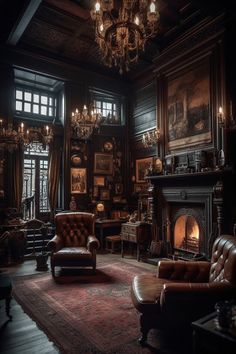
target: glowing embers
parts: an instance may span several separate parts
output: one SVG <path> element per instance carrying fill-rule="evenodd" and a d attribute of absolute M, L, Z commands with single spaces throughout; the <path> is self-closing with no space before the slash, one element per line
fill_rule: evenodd
<path fill-rule="evenodd" d="M 199 240 L 200 230 L 199 225 L 195 217 L 191 215 L 186 214 L 178 217 L 175 223 L 174 230 L 174 248 L 180 249 L 196 253 L 199 253 Z"/>

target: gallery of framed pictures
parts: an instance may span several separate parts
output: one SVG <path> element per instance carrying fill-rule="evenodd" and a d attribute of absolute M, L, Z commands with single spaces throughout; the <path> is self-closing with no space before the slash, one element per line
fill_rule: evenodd
<path fill-rule="evenodd" d="M 71 194 L 83 194 L 87 193 L 87 173 L 86 168 L 71 168 Z"/>

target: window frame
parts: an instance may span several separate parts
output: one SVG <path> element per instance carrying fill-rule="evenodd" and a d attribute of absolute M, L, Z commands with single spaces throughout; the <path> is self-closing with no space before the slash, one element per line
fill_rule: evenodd
<path fill-rule="evenodd" d="M 37 118 L 43 121 L 52 121 L 56 118 L 57 108 L 57 95 L 54 93 L 32 88 L 28 86 L 15 85 L 15 113 L 16 117 L 24 115 L 25 117 L 32 118 Z M 38 113 L 34 113 L 34 107 L 38 106 Z M 30 105 L 29 110 L 24 110 L 26 105 Z M 21 92 L 21 98 L 17 97 L 17 92 Z M 27 99 L 27 94 L 31 95 L 31 99 Z M 17 108 L 17 104 L 21 104 L 21 109 Z M 42 102 L 45 96 L 47 103 Z M 43 109 L 45 109 L 45 114 L 41 114 Z M 38 95 L 38 100 L 35 99 Z"/>

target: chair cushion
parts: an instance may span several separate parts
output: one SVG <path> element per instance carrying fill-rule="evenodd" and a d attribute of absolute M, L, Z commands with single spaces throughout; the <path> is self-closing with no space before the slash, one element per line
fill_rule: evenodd
<path fill-rule="evenodd" d="M 171 281 L 165 279 L 161 279 L 157 278 L 155 274 L 145 274 L 141 275 L 138 275 L 134 277 L 131 289 L 131 294 L 134 305 L 138 311 L 142 313 L 151 312 L 160 312 L 160 299 L 161 293 L 163 289 L 163 285 Z"/>
<path fill-rule="evenodd" d="M 91 252 L 88 251 L 87 248 L 83 247 L 65 247 L 60 250 L 52 255 L 53 259 L 56 260 L 69 260 L 85 258 L 91 258 L 92 256 Z"/>

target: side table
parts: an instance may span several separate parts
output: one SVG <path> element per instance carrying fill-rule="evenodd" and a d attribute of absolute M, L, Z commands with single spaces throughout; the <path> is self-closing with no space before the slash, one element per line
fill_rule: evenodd
<path fill-rule="evenodd" d="M 226 331 L 219 329 L 216 314 L 215 312 L 209 315 L 202 318 L 192 323 L 193 333 L 193 354 L 221 354 L 223 353 L 228 354 L 236 354 L 236 327 L 233 327 Z"/>
<path fill-rule="evenodd" d="M 136 244 L 137 248 L 137 261 L 140 261 L 140 248 L 146 244 L 149 240 L 151 236 L 150 231 L 150 226 L 148 223 L 140 222 L 133 223 L 129 222 L 122 224 L 121 229 L 121 235 L 120 233 L 121 239 L 121 253 L 122 259 L 124 256 L 124 242 L 128 242 Z"/>
<path fill-rule="evenodd" d="M 12 319 L 12 317 L 10 314 L 10 303 L 12 296 L 12 286 L 10 278 L 8 275 L 1 273 L 0 274 L 0 300 L 5 300 L 5 305 L 6 315 L 10 318 L 8 319 Z"/>

